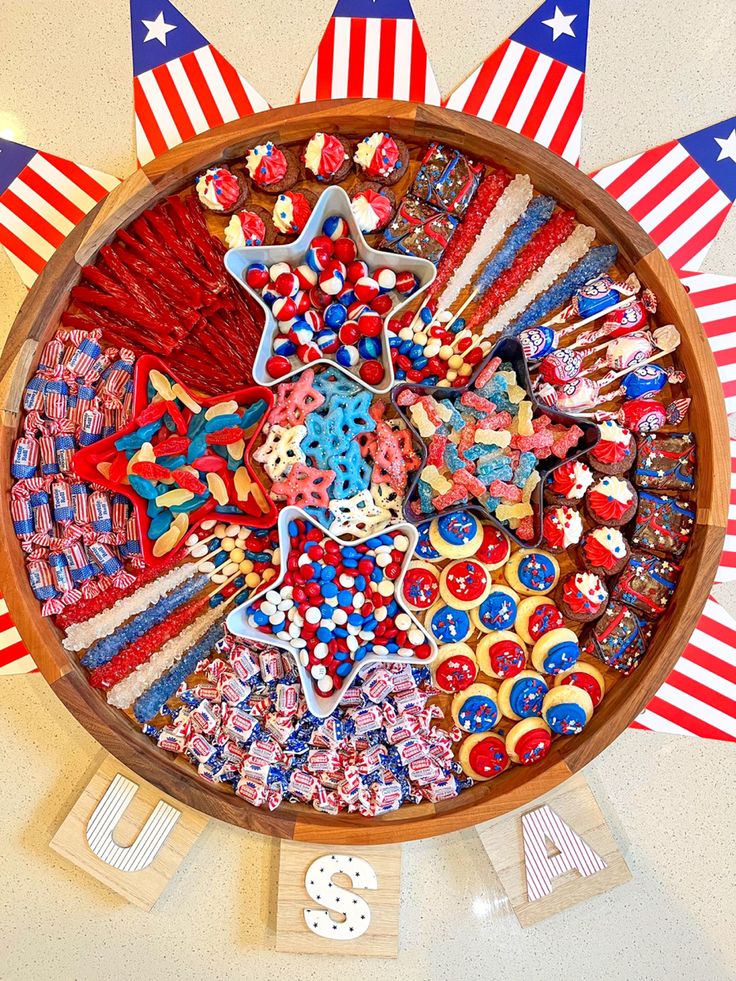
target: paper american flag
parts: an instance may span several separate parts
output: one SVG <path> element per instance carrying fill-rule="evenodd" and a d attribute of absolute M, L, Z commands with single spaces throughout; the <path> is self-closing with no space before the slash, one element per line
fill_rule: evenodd
<path fill-rule="evenodd" d="M 35 665 L 17 630 L 9 613 L 5 599 L 0 595 L 0 676 L 30 673 L 36 670 Z"/>
<path fill-rule="evenodd" d="M 603 168 L 591 175 L 596 183 L 607 190 L 644 228 L 676 269 L 698 270 L 723 223 L 736 197 L 736 116 Z"/>
<path fill-rule="evenodd" d="M 398 99 L 440 105 L 440 95 L 436 80 L 409 0 L 339 0 L 310 65 L 298 95 L 297 102 L 344 98 L 379 98 Z"/>
<path fill-rule="evenodd" d="M 483 62 L 479 68 L 448 97 L 447 106 L 494 122 L 534 140 L 577 166 L 580 154 L 589 12 L 589 0 L 546 0 L 531 16 Z"/>
<path fill-rule="evenodd" d="M 30 288 L 56 249 L 79 222 L 119 181 L 115 177 L 25 145 L 0 138 L 0 243 L 5 249 L 25 285 Z"/>
<path fill-rule="evenodd" d="M 130 0 L 134 80 L 134 100 L 137 156 L 140 165 L 144 165 L 170 148 L 214 127 L 269 108 L 268 103 L 249 83 L 168 0 Z"/>
<path fill-rule="evenodd" d="M 727 413 L 736 413 L 736 278 L 698 272 L 680 271 L 679 276 L 689 295 L 708 338 L 716 363 L 723 390 Z"/>

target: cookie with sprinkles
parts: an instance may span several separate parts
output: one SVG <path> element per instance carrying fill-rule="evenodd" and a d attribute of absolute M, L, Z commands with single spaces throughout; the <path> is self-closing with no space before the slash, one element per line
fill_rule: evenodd
<path fill-rule="evenodd" d="M 451 706 L 451 712 L 456 725 L 464 731 L 469 733 L 486 732 L 494 728 L 500 720 L 500 711 L 498 706 L 496 690 L 487 684 L 478 683 L 471 685 L 463 691 L 456 694 L 453 698 Z"/>
<path fill-rule="evenodd" d="M 463 740 L 458 753 L 458 759 L 465 773 L 475 781 L 484 781 L 489 780 L 498 775 L 508 768 L 509 761 L 504 739 L 495 735 L 487 735 L 483 733 L 474 733 Z"/>
<path fill-rule="evenodd" d="M 415 611 L 424 611 L 429 609 L 437 602 L 440 592 L 440 578 L 438 569 L 428 562 L 416 561 L 410 564 L 406 570 L 401 588 L 403 600 L 408 607 Z"/>
<path fill-rule="evenodd" d="M 443 557 L 455 559 L 465 558 L 475 556 L 484 540 L 484 531 L 480 521 L 476 516 L 467 511 L 458 511 L 432 520 L 429 527 L 429 538 L 432 545 Z"/>
<path fill-rule="evenodd" d="M 604 676 L 598 668 L 588 662 L 578 661 L 574 666 L 556 675 L 554 679 L 554 687 L 570 685 L 584 689 L 590 695 L 594 708 L 598 706 L 605 695 L 606 685 Z"/>
<path fill-rule="evenodd" d="M 450 643 L 441 647 L 433 667 L 433 674 L 436 686 L 442 691 L 452 693 L 464 690 L 474 683 L 478 673 L 478 664 L 473 650 L 466 643 Z"/>
<path fill-rule="evenodd" d="M 476 655 L 481 672 L 491 677 L 503 680 L 517 675 L 527 667 L 527 651 L 520 637 L 514 631 L 506 630 L 485 635 L 479 639 L 476 648 Z"/>
<path fill-rule="evenodd" d="M 578 459 L 564 463 L 553 471 L 549 476 L 545 484 L 545 500 L 551 504 L 563 505 L 582 501 L 586 492 L 594 480 L 594 475 L 589 466 L 583 461 Z"/>
<path fill-rule="evenodd" d="M 483 534 L 482 541 L 475 553 L 476 558 L 491 570 L 499 569 L 505 565 L 511 553 L 511 542 L 507 535 L 494 525 L 487 523 L 483 525 Z"/>
<path fill-rule="evenodd" d="M 528 718 L 516 723 L 509 731 L 506 736 L 506 750 L 511 761 L 516 764 L 527 766 L 538 762 L 548 754 L 552 744 L 551 730 L 543 719 L 535 718 Z"/>
<path fill-rule="evenodd" d="M 581 571 L 569 574 L 560 584 L 558 601 L 561 612 L 569 619 L 578 622 L 590 622 L 601 616 L 608 601 L 608 591 L 604 583 L 598 575 L 589 572 Z"/>
<path fill-rule="evenodd" d="M 585 567 L 591 572 L 602 577 L 616 576 L 626 565 L 630 552 L 629 546 L 620 529 L 608 526 L 601 526 L 591 530 L 583 537 L 580 550 Z"/>
<path fill-rule="evenodd" d="M 534 645 L 531 656 L 532 663 L 535 669 L 546 674 L 555 675 L 573 666 L 578 660 L 580 656 L 580 649 L 577 636 L 571 629 L 563 627 L 550 631 L 542 636 Z"/>
<path fill-rule="evenodd" d="M 549 689 L 547 682 L 541 673 L 531 670 L 524 670 L 513 677 L 505 679 L 500 685 L 498 693 L 498 703 L 504 717 L 516 720 L 541 715 L 543 700 Z"/>
<path fill-rule="evenodd" d="M 542 709 L 542 717 L 552 731 L 561 735 L 579 735 L 592 716 L 594 708 L 591 697 L 584 689 L 571 686 L 553 687 L 544 697 Z"/>
<path fill-rule="evenodd" d="M 547 632 L 563 627 L 565 623 L 564 618 L 558 608 L 548 597 L 530 596 L 522 599 L 518 606 L 515 630 L 526 644 L 532 645 Z"/>
<path fill-rule="evenodd" d="M 420 559 L 430 562 L 436 562 L 442 559 L 440 552 L 432 545 L 429 536 L 429 531 L 431 522 L 427 521 L 417 527 L 418 539 L 415 551 L 415 556 Z"/>
<path fill-rule="evenodd" d="M 425 613 L 424 624 L 429 633 L 441 644 L 449 644 L 465 641 L 473 631 L 473 625 L 468 611 L 441 601 Z"/>
<path fill-rule="evenodd" d="M 486 597 L 478 606 L 471 609 L 471 618 L 475 627 L 483 633 L 509 630 L 513 629 L 516 618 L 520 598 L 510 587 L 494 584 Z"/>
<path fill-rule="evenodd" d="M 634 480 L 638 487 L 661 490 L 693 490 L 696 459 L 695 438 L 693 433 L 663 433 L 649 434 L 639 438 L 637 452 L 637 463 L 634 475 Z"/>
<path fill-rule="evenodd" d="M 504 574 L 507 581 L 512 588 L 521 595 L 540 595 L 550 593 L 556 584 L 559 577 L 559 566 L 554 556 L 544 550 L 524 549 L 518 549 L 510 558 L 504 569 Z"/>
<path fill-rule="evenodd" d="M 492 583 L 490 572 L 479 562 L 473 559 L 461 559 L 449 563 L 442 571 L 440 579 L 440 591 L 442 598 L 448 603 L 461 610 L 470 610 L 483 602 L 491 591 Z"/>

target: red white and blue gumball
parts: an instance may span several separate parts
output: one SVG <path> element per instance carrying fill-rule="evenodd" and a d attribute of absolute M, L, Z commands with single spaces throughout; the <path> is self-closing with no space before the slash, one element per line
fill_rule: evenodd
<path fill-rule="evenodd" d="M 373 300 L 370 305 L 371 310 L 376 312 L 383 316 L 390 312 L 393 306 L 393 302 L 389 294 L 381 294 Z"/>
<path fill-rule="evenodd" d="M 308 290 L 317 284 L 318 277 L 318 273 L 307 264 L 301 264 L 294 271 L 299 281 L 300 287 L 301 289 Z"/>
<path fill-rule="evenodd" d="M 332 302 L 324 309 L 323 317 L 325 325 L 334 329 L 338 329 L 347 321 L 347 309 L 340 303 L 336 302 Z"/>
<path fill-rule="evenodd" d="M 383 267 L 375 271 L 373 278 L 376 280 L 382 293 L 388 292 L 394 289 L 396 285 L 396 279 L 397 277 L 395 271 L 387 267 Z"/>
<path fill-rule="evenodd" d="M 274 355 L 267 360 L 266 365 L 266 370 L 270 377 L 275 378 L 280 378 L 291 372 L 292 366 L 288 359 L 284 356 Z"/>
<path fill-rule="evenodd" d="M 313 340 L 314 334 L 312 330 L 302 318 L 295 321 L 290 332 L 289 337 L 295 344 L 299 346 L 307 344 Z"/>
<path fill-rule="evenodd" d="M 381 343 L 379 338 L 365 336 L 360 339 L 358 343 L 358 351 L 361 357 L 366 360 L 371 360 L 379 358 L 381 354 Z"/>
<path fill-rule="evenodd" d="M 247 285 L 256 290 L 260 290 L 268 284 L 270 277 L 268 268 L 264 263 L 256 262 L 250 265 L 246 271 L 245 278 Z"/>
<path fill-rule="evenodd" d="M 373 338 L 379 337 L 381 333 L 383 325 L 383 321 L 380 315 L 374 311 L 370 310 L 365 310 L 359 317 L 357 321 L 359 331 L 362 336 Z"/>
<path fill-rule="evenodd" d="M 331 253 L 328 249 L 323 246 L 319 246 L 310 245 L 306 254 L 306 261 L 308 266 L 313 270 L 318 273 L 322 272 L 328 264 L 332 258 Z"/>
<path fill-rule="evenodd" d="M 342 326 L 339 330 L 339 338 L 342 343 L 346 345 L 355 345 L 361 336 L 360 330 L 356 321 L 348 320 Z"/>
<path fill-rule="evenodd" d="M 272 306 L 276 300 L 281 299 L 280 295 L 276 291 L 272 286 L 268 286 L 262 290 L 261 296 L 263 300 L 267 305 Z"/>
<path fill-rule="evenodd" d="M 318 310 L 310 309 L 304 313 L 302 318 L 311 329 L 315 332 L 319 331 L 323 325 L 323 317 Z"/>
<path fill-rule="evenodd" d="M 273 283 L 283 273 L 291 273 L 291 268 L 289 264 L 285 262 L 277 262 L 272 265 L 269 270 L 270 279 Z"/>
<path fill-rule="evenodd" d="M 374 300 L 380 293 L 380 288 L 378 282 L 373 278 L 369 276 L 363 276 L 355 284 L 354 288 L 357 299 L 362 302 L 367 304 Z"/>
<path fill-rule="evenodd" d="M 334 256 L 346 265 L 346 266 L 357 258 L 357 247 L 355 242 L 349 237 L 341 237 L 336 240 L 334 244 Z"/>
<path fill-rule="evenodd" d="M 358 300 L 348 306 L 348 318 L 357 320 L 360 315 L 368 309 L 369 309 L 366 304 Z"/>
<path fill-rule="evenodd" d="M 359 374 L 362 380 L 368 384 L 374 386 L 380 384 L 384 377 L 385 371 L 383 364 L 377 360 L 370 360 L 364 362 L 359 369 Z"/>
<path fill-rule="evenodd" d="M 322 354 L 318 346 L 315 343 L 311 342 L 298 347 L 297 354 L 302 363 L 307 364 L 313 363 L 321 358 Z"/>
<path fill-rule="evenodd" d="M 342 290 L 345 283 L 344 272 L 344 268 L 338 261 L 332 260 L 324 270 L 320 273 L 319 280 L 319 286 L 322 291 L 332 297 L 337 296 Z"/>
<path fill-rule="evenodd" d="M 299 279 L 293 272 L 283 272 L 274 281 L 273 285 L 276 292 L 285 297 L 294 297 L 299 289 Z"/>
<path fill-rule="evenodd" d="M 355 367 L 358 363 L 360 359 L 358 348 L 352 345 L 343 345 L 336 351 L 335 358 L 338 364 L 343 367 Z"/>
<path fill-rule="evenodd" d="M 409 271 L 403 271 L 397 274 L 395 289 L 403 295 L 410 294 L 416 290 L 418 284 L 415 275 Z"/>
<path fill-rule="evenodd" d="M 301 290 L 293 297 L 296 307 L 297 315 L 303 315 L 311 309 L 311 301 L 308 292 Z"/>
<path fill-rule="evenodd" d="M 317 333 L 314 339 L 322 354 L 332 354 L 340 347 L 340 341 L 338 335 L 334 330 L 326 328 Z"/>
<path fill-rule="evenodd" d="M 330 296 L 317 286 L 314 286 L 309 292 L 309 296 L 313 306 L 322 309 L 329 305 L 332 300 Z"/>
<path fill-rule="evenodd" d="M 356 302 L 356 297 L 351 285 L 346 285 L 338 296 L 339 301 L 345 306 L 349 307 Z"/>
<path fill-rule="evenodd" d="M 279 321 L 285 321 L 293 319 L 296 314 L 296 305 L 294 301 L 291 297 L 286 297 L 278 295 L 274 300 L 271 308 L 274 316 Z"/>
<path fill-rule="evenodd" d="M 274 354 L 285 358 L 289 358 L 295 355 L 297 351 L 297 344 L 292 341 L 289 337 L 283 336 L 275 336 L 273 343 L 273 348 Z"/>
<path fill-rule="evenodd" d="M 322 228 L 322 233 L 334 241 L 341 239 L 348 234 L 348 229 L 347 222 L 341 216 L 331 216 L 325 219 Z"/>

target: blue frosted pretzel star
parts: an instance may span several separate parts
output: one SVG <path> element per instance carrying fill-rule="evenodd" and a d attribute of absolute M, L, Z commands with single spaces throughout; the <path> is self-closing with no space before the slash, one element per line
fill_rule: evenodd
<path fill-rule="evenodd" d="M 372 432 L 376 429 L 376 423 L 369 411 L 372 403 L 372 393 L 365 391 L 349 400 L 346 405 L 342 408 L 343 416 L 342 426 L 345 437 L 351 440 L 361 433 Z"/>
<path fill-rule="evenodd" d="M 335 480 L 331 488 L 331 498 L 338 500 L 343 500 L 354 496 L 369 486 L 371 467 L 363 458 L 357 443 L 352 443 L 347 450 L 342 452 L 337 458 L 333 453 L 331 460 L 331 468 L 336 472 Z"/>
<path fill-rule="evenodd" d="M 305 421 L 307 432 L 301 443 L 301 448 L 311 465 L 323 470 L 332 468 L 330 461 L 336 449 L 340 450 L 340 434 L 341 410 L 334 410 L 324 415 L 317 412 L 309 413 Z"/>
<path fill-rule="evenodd" d="M 337 398 L 350 398 L 364 390 L 359 385 L 341 372 L 326 370 L 316 375 L 312 384 L 312 388 L 331 401 Z"/>

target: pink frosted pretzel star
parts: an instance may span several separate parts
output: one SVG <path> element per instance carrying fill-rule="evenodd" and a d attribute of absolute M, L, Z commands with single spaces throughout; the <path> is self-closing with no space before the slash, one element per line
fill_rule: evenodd
<path fill-rule="evenodd" d="M 296 463 L 291 469 L 287 478 L 273 483 L 271 490 L 272 495 L 279 498 L 284 498 L 289 505 L 320 507 L 327 508 L 330 502 L 328 491 L 335 478 L 335 471 L 328 471 L 310 467 L 302 463 Z"/>
<path fill-rule="evenodd" d="M 321 406 L 325 400 L 325 396 L 313 388 L 314 374 L 313 369 L 306 369 L 293 383 L 285 382 L 277 387 L 275 401 L 268 418 L 269 424 L 289 427 L 302 424 L 307 415 Z"/>

